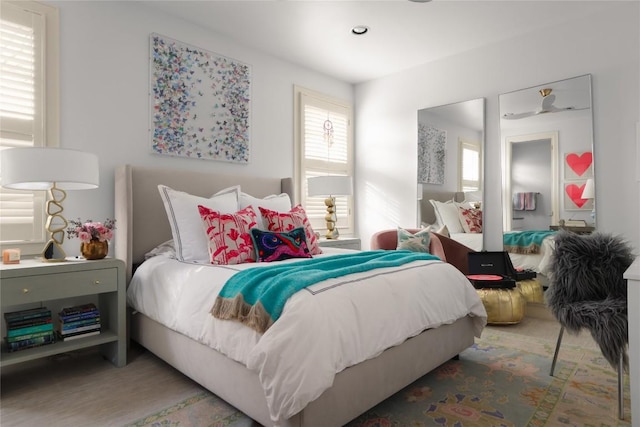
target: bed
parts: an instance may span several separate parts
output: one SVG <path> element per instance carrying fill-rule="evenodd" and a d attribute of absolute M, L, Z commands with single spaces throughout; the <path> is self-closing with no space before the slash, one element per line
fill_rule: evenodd
<path fill-rule="evenodd" d="M 469 347 L 480 334 L 486 321 L 486 312 L 472 287 L 453 266 L 437 261 L 417 261 L 415 271 L 425 270 L 427 275 L 442 278 L 434 282 L 433 301 L 450 300 L 464 312 L 445 321 L 437 320 L 434 326 L 418 330 L 390 345 L 382 343 L 379 351 L 354 362 L 336 368 L 324 389 L 309 394 L 297 393 L 293 388 L 275 396 L 270 387 L 287 388 L 264 380 L 272 374 L 265 369 L 264 358 L 253 356 L 268 354 L 267 350 L 246 356 L 242 348 L 230 349 L 210 340 L 231 341 L 230 337 L 214 331 L 225 330 L 249 336 L 258 348 L 262 342 L 278 342 L 277 327 L 283 330 L 285 317 L 295 312 L 294 303 L 310 300 L 312 292 L 298 292 L 287 303 L 280 319 L 262 334 L 234 321 L 214 319 L 208 312 L 211 301 L 201 295 L 212 291 L 206 287 L 209 279 L 197 275 L 196 271 L 211 270 L 215 267 L 178 262 L 162 250 L 173 236 L 158 191 L 159 184 L 206 198 L 224 188 L 239 185 L 242 191 L 259 198 L 284 192 L 291 194 L 292 183 L 290 179 L 261 178 L 153 168 L 124 165 L 116 169 L 115 184 L 115 206 L 118 225 L 114 241 L 116 257 L 124 260 L 127 266 L 128 294 L 130 302 L 146 283 L 158 287 L 152 299 L 166 294 L 179 293 L 176 326 L 162 318 L 158 313 L 171 310 L 166 306 L 154 309 L 148 300 L 131 305 L 129 325 L 131 338 L 178 370 L 264 426 L 338 426 L 343 425 Z M 203 337 L 192 336 L 184 321 L 185 313 L 192 313 L 195 323 L 208 324 L 201 328 Z M 291 363 L 288 353 L 271 353 L 271 359 L 283 364 Z M 400 310 L 392 311 L 394 322 L 384 322 L 381 326 L 405 323 Z M 322 247 L 327 257 L 353 251 Z M 238 359 L 260 360 L 260 368 L 250 369 Z M 356 280 L 373 287 L 378 286 L 372 277 L 353 276 Z M 299 353 L 306 349 L 290 339 L 286 347 Z M 431 289 L 421 282 L 409 285 L 422 294 Z M 200 295 L 200 302 L 188 302 L 185 293 Z M 161 283 L 176 276 L 182 283 L 173 285 Z M 145 254 L 152 251 L 160 254 L 145 261 Z M 289 398 L 296 400 L 296 405 L 279 404 Z M 313 286 L 331 286 L 326 280 Z M 394 280 L 393 283 L 407 283 L 413 280 Z M 312 371 L 302 371 L 295 376 L 304 376 Z M 344 342 L 359 342 L 359 337 Z M 358 274 L 384 276 L 364 272 Z M 240 264 L 236 269 L 249 268 Z M 348 358 L 342 354 L 337 359 Z"/>
<path fill-rule="evenodd" d="M 483 234 L 480 229 L 476 231 L 471 231 L 463 226 L 459 216 L 454 214 L 447 215 L 446 210 L 436 211 L 433 201 L 437 202 L 436 207 L 445 204 L 451 206 L 452 201 L 467 208 L 471 208 L 465 201 L 465 194 L 461 192 L 438 192 L 425 189 L 420 203 L 421 221 L 422 226 L 434 225 L 434 229 L 441 229 L 445 224 L 450 238 L 476 251 L 483 251 Z M 518 253 L 514 251 L 508 251 L 513 265 L 517 268 L 532 270 L 539 274 L 547 275 L 550 265 L 550 259 L 553 249 L 553 239 L 551 233 L 537 246 L 535 253 Z"/>

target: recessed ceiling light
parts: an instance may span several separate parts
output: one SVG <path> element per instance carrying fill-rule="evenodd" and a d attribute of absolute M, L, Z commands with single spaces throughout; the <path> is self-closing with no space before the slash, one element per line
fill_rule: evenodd
<path fill-rule="evenodd" d="M 369 29 L 367 26 L 361 25 L 357 25 L 352 28 L 351 32 L 356 35 L 363 35 L 369 31 Z"/>

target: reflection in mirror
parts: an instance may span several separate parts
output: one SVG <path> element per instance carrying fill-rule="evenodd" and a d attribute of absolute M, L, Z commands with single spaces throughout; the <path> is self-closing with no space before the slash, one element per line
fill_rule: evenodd
<path fill-rule="evenodd" d="M 527 89 L 500 95 L 501 133 L 504 144 L 503 189 L 503 215 L 505 231 L 544 230 L 581 226 L 588 230 L 595 226 L 593 135 L 591 92 L 591 79 L 590 74 L 578 77 L 545 84 Z"/>
<path fill-rule="evenodd" d="M 435 224 L 438 229 L 446 224 L 451 237 L 476 250 L 483 250 L 483 237 L 481 227 L 465 227 L 455 215 L 437 215 L 434 202 L 449 203 L 454 200 L 466 209 L 471 209 L 470 214 L 480 219 L 483 199 L 484 98 L 421 109 L 418 112 L 418 227 Z"/>

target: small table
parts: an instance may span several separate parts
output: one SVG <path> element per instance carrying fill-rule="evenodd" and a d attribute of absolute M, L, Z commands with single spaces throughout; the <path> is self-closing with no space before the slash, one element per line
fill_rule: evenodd
<path fill-rule="evenodd" d="M 361 242 L 360 238 L 352 237 L 345 237 L 343 238 L 335 239 L 331 239 L 321 238 L 319 241 L 319 246 L 324 247 L 332 247 L 344 249 L 361 250 Z"/>
<path fill-rule="evenodd" d="M 578 234 L 591 234 L 594 230 L 595 232 L 595 227 L 589 226 L 569 226 L 551 225 L 549 230 L 564 230 L 572 232 Z"/>

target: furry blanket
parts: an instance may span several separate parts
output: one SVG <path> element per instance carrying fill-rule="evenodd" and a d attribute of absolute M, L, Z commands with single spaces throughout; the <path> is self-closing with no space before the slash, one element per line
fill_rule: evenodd
<path fill-rule="evenodd" d="M 617 370 L 621 353 L 624 358 L 624 368 L 628 368 L 628 356 L 625 351 L 628 340 L 627 289 L 623 274 L 634 261 L 633 251 L 629 244 L 621 237 L 600 233 L 588 235 L 580 235 L 562 231 L 555 236 L 555 249 L 551 259 L 550 285 L 546 293 L 547 304 L 558 321 L 570 332 L 576 333 L 583 328 L 587 328 L 599 346 L 604 356 L 613 367 Z"/>

